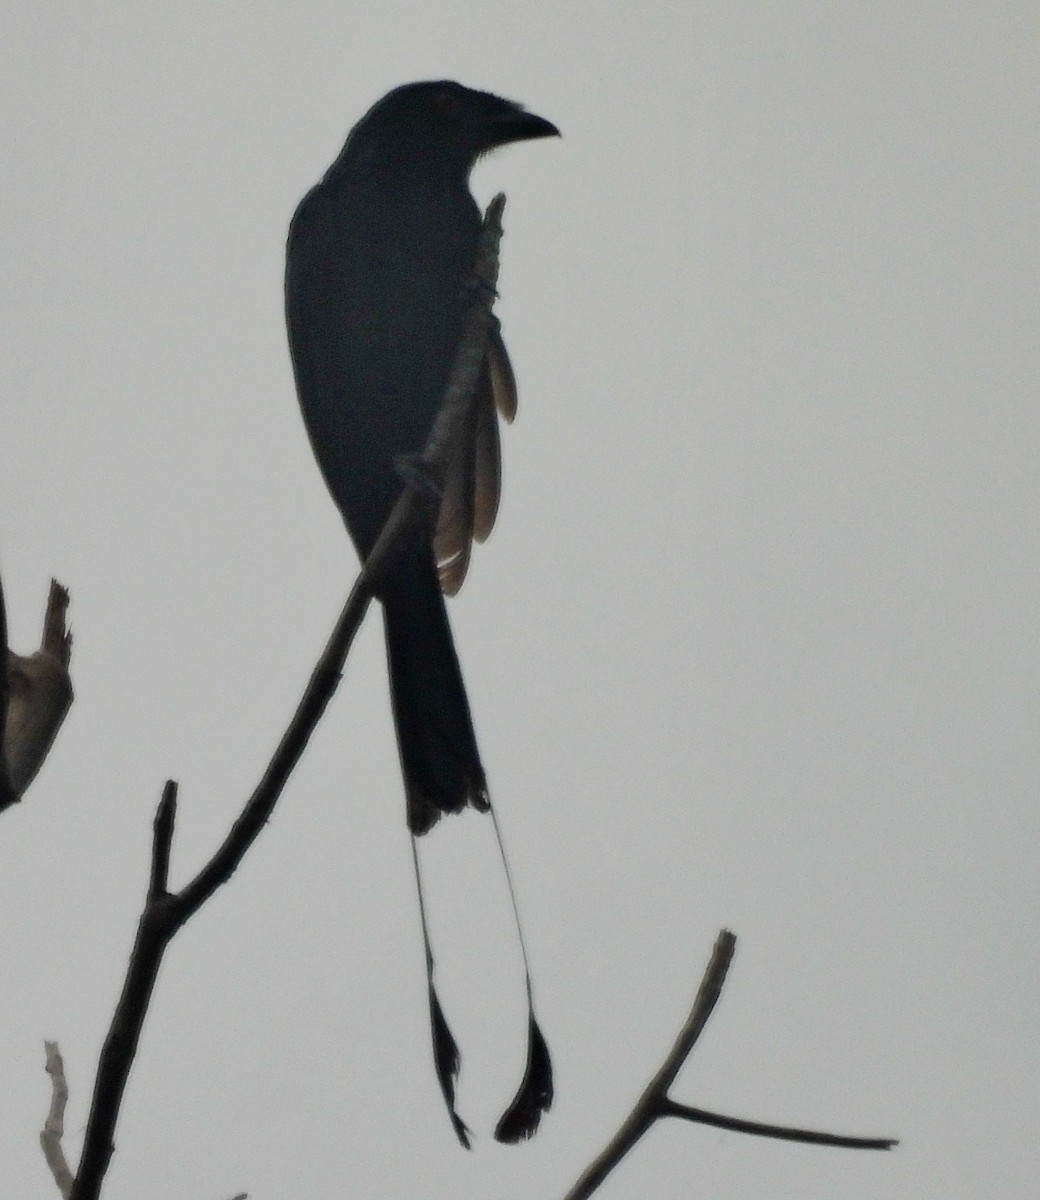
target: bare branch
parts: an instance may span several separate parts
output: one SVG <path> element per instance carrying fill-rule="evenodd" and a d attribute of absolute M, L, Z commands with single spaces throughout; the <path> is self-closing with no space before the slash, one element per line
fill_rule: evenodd
<path fill-rule="evenodd" d="M 178 929 L 229 879 L 269 819 L 284 786 L 338 684 L 345 659 L 384 569 L 404 532 L 417 520 L 428 519 L 428 501 L 421 485 L 405 487 L 361 571 L 293 717 L 262 778 L 223 843 L 194 879 L 178 893 L 168 893 L 168 868 L 176 815 L 176 784 L 167 782 L 155 821 L 149 889 L 122 992 L 101 1055 L 79 1169 L 70 1200 L 97 1200 L 114 1148 L 114 1134 L 123 1095 L 163 954 Z M 474 301 L 466 321 L 443 403 L 417 467 L 432 479 L 436 489 L 445 462 L 466 423 L 492 322 L 504 196 L 498 195 L 488 207 L 481 233 L 475 269 Z"/>
<path fill-rule="evenodd" d="M 811 1144 L 824 1145 L 846 1148 L 888 1150 L 898 1144 L 898 1139 L 855 1137 L 774 1125 L 725 1116 L 678 1103 L 666 1098 L 661 1109 L 661 1116 L 672 1116 L 716 1127 L 765 1137 Z"/>
<path fill-rule="evenodd" d="M 688 1018 L 658 1073 L 651 1082 L 644 1096 L 650 1093 L 658 1097 L 664 1097 L 700 1036 L 719 998 L 735 952 L 737 938 L 731 931 L 723 929 L 718 936 Z"/>
<path fill-rule="evenodd" d="M 566 1196 L 564 1200 L 587 1200 L 661 1114 L 661 1104 L 666 1098 L 667 1091 L 700 1035 L 718 999 L 735 950 L 736 936 L 728 930 L 722 930 L 718 936 L 711 957 L 689 1015 L 664 1063 L 640 1097 L 631 1113 L 600 1155 L 593 1161 Z"/>
<path fill-rule="evenodd" d="M 62 1145 L 64 1130 L 64 1114 L 68 1099 L 68 1090 L 64 1072 L 63 1060 L 57 1043 L 45 1040 L 46 1070 L 51 1077 L 52 1085 L 51 1104 L 40 1139 L 45 1158 L 63 1200 L 70 1200 L 73 1184 L 73 1177 L 67 1163 Z"/>
<path fill-rule="evenodd" d="M 15 655 L 7 647 L 5 618 L 0 617 L 0 650 L 5 668 L 0 697 L 1 733 L 3 754 L 0 772 L 0 811 L 20 799 L 40 768 L 72 702 L 73 694 L 68 668 L 71 651 L 71 635 L 67 632 L 65 621 L 69 598 L 67 590 L 52 579 L 40 650 L 28 656 Z M 0 612 L 4 609 L 0 595 Z"/>
<path fill-rule="evenodd" d="M 166 783 L 153 825 L 152 871 L 148 891 L 148 901 L 155 901 L 167 897 L 169 866 L 176 815 L 177 791 L 177 783 L 171 780 Z"/>
<path fill-rule="evenodd" d="M 721 930 L 689 1016 L 664 1063 L 640 1097 L 631 1113 L 599 1156 L 594 1160 L 567 1194 L 564 1200 L 587 1200 L 657 1119 L 670 1116 L 740 1132 L 792 1141 L 859 1149 L 889 1149 L 899 1143 L 894 1139 L 852 1137 L 772 1125 L 735 1118 L 678 1103 L 666 1093 L 691 1052 L 719 998 L 736 946 L 736 936 L 727 930 Z"/>

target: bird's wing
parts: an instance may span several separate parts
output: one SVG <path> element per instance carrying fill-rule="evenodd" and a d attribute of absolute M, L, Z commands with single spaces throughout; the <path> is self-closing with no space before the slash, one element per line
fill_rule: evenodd
<path fill-rule="evenodd" d="M 474 475 L 477 408 L 471 411 L 471 419 L 460 437 L 460 443 L 446 472 L 437 523 L 433 539 L 433 550 L 442 591 L 448 595 L 455 595 L 461 587 L 468 569 L 474 520 Z M 478 385 L 478 404 L 483 389 Z"/>
<path fill-rule="evenodd" d="M 469 565 L 472 539 L 484 543 L 493 528 L 499 505 L 501 486 L 501 452 L 496 411 L 508 422 L 515 416 L 517 405 L 516 383 L 506 348 L 496 328 L 490 337 L 484 363 L 478 381 L 471 422 L 461 437 L 457 454 L 447 472 L 433 545 L 442 590 L 449 595 L 456 594 L 464 581 Z"/>
<path fill-rule="evenodd" d="M 515 417 L 517 409 L 517 390 L 515 376 L 500 330 L 496 326 L 490 333 L 486 360 L 488 366 L 495 405 L 503 419 L 509 424 Z"/>
<path fill-rule="evenodd" d="M 498 510 L 501 488 L 501 459 L 498 422 L 492 393 L 482 397 L 476 412 L 476 427 L 474 432 L 473 509 L 472 535 L 477 542 L 484 543 L 492 530 Z"/>

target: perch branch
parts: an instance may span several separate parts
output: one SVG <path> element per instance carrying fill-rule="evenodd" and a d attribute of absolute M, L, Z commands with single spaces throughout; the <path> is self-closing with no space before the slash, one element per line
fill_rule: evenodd
<path fill-rule="evenodd" d="M 260 782 L 213 857 L 178 894 L 166 891 L 176 809 L 176 784 L 168 781 L 155 819 L 149 888 L 122 992 L 100 1058 L 79 1169 L 71 1193 L 71 1200 L 97 1200 L 114 1150 L 114 1136 L 120 1105 L 163 954 L 178 929 L 229 879 L 270 817 L 282 790 L 338 684 L 349 648 L 403 532 L 427 516 L 429 487 L 405 486 L 357 579 L 293 717 Z M 492 323 L 504 196 L 496 196 L 487 209 L 478 247 L 472 302 L 443 401 L 417 466 L 438 485 L 445 460 L 465 426 Z"/>
<path fill-rule="evenodd" d="M 786 1140 L 863 1149 L 889 1149 L 898 1143 L 894 1139 L 856 1138 L 747 1121 L 680 1104 L 668 1097 L 668 1091 L 700 1036 L 719 998 L 736 947 L 736 936 L 728 930 L 722 930 L 716 940 L 713 952 L 688 1018 L 664 1062 L 610 1142 L 589 1166 L 566 1195 L 564 1200 L 587 1200 L 659 1117 L 671 1116 L 736 1131 Z"/>

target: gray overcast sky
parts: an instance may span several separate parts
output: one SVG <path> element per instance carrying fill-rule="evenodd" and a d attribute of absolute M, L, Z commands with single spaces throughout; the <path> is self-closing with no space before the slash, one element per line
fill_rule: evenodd
<path fill-rule="evenodd" d="M 0 406 L 0 556 L 15 649 L 34 644 L 51 574 L 71 587 L 76 703 L 45 770 L 21 807 L 0 817 L 0 1193 L 23 1200 L 55 1196 L 36 1140 L 48 1099 L 42 1039 L 59 1039 L 70 1075 L 69 1154 L 77 1154 L 99 1047 L 117 994 L 146 879 L 151 817 L 165 777 L 182 783 L 173 880 L 184 881 L 221 839 L 283 728 L 356 570 L 350 545 L 313 464 L 296 408 L 282 320 L 283 239 L 291 212 L 368 105 L 400 81 L 447 76 L 518 99 L 562 127 L 563 141 L 513 146 L 478 166 L 476 194 L 508 193 L 499 312 L 519 377 L 522 409 L 504 439 L 506 479 L 498 526 L 451 610 L 487 769 L 513 860 L 544 1026 L 556 1053 L 558 1103 L 533 1144 L 503 1150 L 489 1132 L 521 1069 L 519 970 L 486 821 L 446 821 L 427 847 L 444 994 L 466 1056 L 460 1103 L 481 1139 L 470 1156 L 455 1145 L 430 1066 L 419 932 L 376 614 L 273 821 L 236 877 L 177 939 L 166 962 L 129 1089 L 106 1200 L 328 1197 L 558 1198 L 626 1112 L 679 1028 L 719 927 L 741 936 L 726 995 L 675 1094 L 690 1103 L 765 1119 L 904 1139 L 890 1156 L 794 1147 L 679 1125 L 657 1128 L 602 1190 L 604 1199 L 1027 1200 L 1040 1176 L 1038 807 L 1037 12 L 1031 3 L 317 3 L 5 3 L 0 23 Z"/>

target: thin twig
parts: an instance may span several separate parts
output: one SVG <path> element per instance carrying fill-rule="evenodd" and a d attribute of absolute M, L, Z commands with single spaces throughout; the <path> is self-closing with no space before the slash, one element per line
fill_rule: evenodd
<path fill-rule="evenodd" d="M 888 1150 L 898 1144 L 897 1139 L 856 1137 L 775 1125 L 736 1118 L 681 1104 L 667 1098 L 661 1108 L 661 1116 L 672 1116 L 720 1128 L 764 1137 L 810 1144 L 825 1145 L 846 1148 Z"/>
<path fill-rule="evenodd" d="M 898 1144 L 895 1139 L 859 1138 L 773 1125 L 736 1118 L 681 1104 L 671 1099 L 667 1093 L 698 1039 L 719 997 L 735 950 L 736 937 L 724 929 L 719 935 L 689 1016 L 664 1063 L 640 1097 L 631 1113 L 600 1155 L 594 1160 L 567 1194 L 564 1200 L 587 1200 L 653 1124 L 661 1117 L 674 1117 L 744 1133 L 791 1141 L 858 1149 L 889 1149 Z"/>
<path fill-rule="evenodd" d="M 163 954 L 176 932 L 231 876 L 270 817 L 283 788 L 339 682 L 347 653 L 380 579 L 402 535 L 423 513 L 428 503 L 418 488 L 405 487 L 360 573 L 294 715 L 263 776 L 222 845 L 191 882 L 178 893 L 168 893 L 168 869 L 176 812 L 176 784 L 168 781 L 155 820 L 148 896 L 140 921 L 123 989 L 101 1054 L 80 1164 L 70 1200 L 97 1200 L 114 1148 L 114 1136 L 120 1105 Z M 498 195 L 488 207 L 481 233 L 475 269 L 474 301 L 466 321 L 443 402 L 420 460 L 422 466 L 437 482 L 444 462 L 466 422 L 492 322 L 504 196 Z"/>
<path fill-rule="evenodd" d="M 63 1060 L 57 1043 L 45 1040 L 46 1070 L 52 1080 L 52 1094 L 50 1107 L 40 1139 L 44 1155 L 63 1200 L 70 1200 L 74 1180 L 66 1159 L 62 1145 L 64 1130 L 64 1114 L 68 1099 L 68 1089 L 65 1077 Z"/>
<path fill-rule="evenodd" d="M 723 929 L 718 936 L 711 957 L 689 1015 L 664 1063 L 640 1097 L 631 1113 L 602 1152 L 588 1167 L 566 1196 L 564 1200 L 587 1200 L 660 1115 L 660 1105 L 668 1089 L 700 1035 L 718 999 L 735 950 L 736 938 L 732 932 Z"/>

